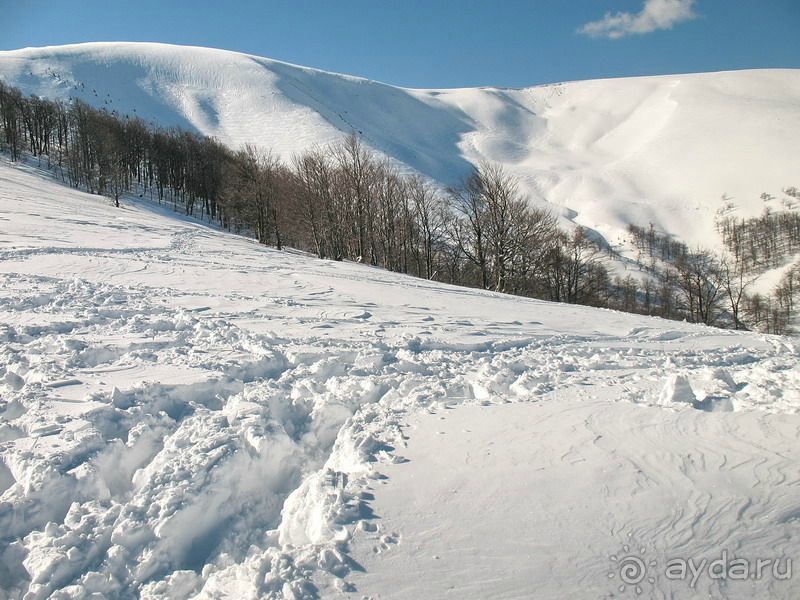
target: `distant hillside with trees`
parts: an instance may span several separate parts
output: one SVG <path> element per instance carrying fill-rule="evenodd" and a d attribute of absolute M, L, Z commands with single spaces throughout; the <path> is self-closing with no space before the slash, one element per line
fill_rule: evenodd
<path fill-rule="evenodd" d="M 682 243 L 632 224 L 630 233 L 640 252 L 644 276 L 611 279 L 607 265 L 609 248 L 581 227 L 564 232 L 550 212 L 530 205 L 513 179 L 496 164 L 482 163 L 460 184 L 444 190 L 417 175 L 402 174 L 394 164 L 368 150 L 354 133 L 329 146 L 311 148 L 285 162 L 268 150 L 249 145 L 234 151 L 214 139 L 174 128 L 162 130 L 142 120 L 91 107 L 81 101 L 57 102 L 30 96 L 0 82 L 0 144 L 15 162 L 27 155 L 39 158 L 68 185 L 111 198 L 118 207 L 124 194 L 143 196 L 278 249 L 288 246 L 311 252 L 324 259 L 358 261 L 423 278 L 549 300 L 597 306 L 735 328 L 754 327 L 776 333 L 790 332 L 798 277 L 795 267 L 772 297 L 747 294 L 752 275 L 778 265 L 797 249 L 800 224 L 796 212 L 766 214 L 757 220 L 722 220 L 719 228 L 731 256 L 719 257 L 703 250 L 689 251 Z"/>

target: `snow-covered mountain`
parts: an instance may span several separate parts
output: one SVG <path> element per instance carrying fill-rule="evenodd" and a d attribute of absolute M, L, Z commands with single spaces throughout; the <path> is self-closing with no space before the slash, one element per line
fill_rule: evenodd
<path fill-rule="evenodd" d="M 696 597 L 797 599 L 800 580 L 786 577 L 800 556 L 800 445 L 800 350 L 795 340 L 450 286 L 354 263 L 320 260 L 296 251 L 275 251 L 131 195 L 117 209 L 106 199 L 69 188 L 44 170 L 0 156 L 0 600 L 57 598 L 242 599 Z M 800 71 L 759 71 L 566 83 L 525 89 L 410 90 L 225 51 L 146 44 L 91 44 L 0 53 L 0 78 L 32 94 L 81 100 L 167 125 L 179 125 L 237 144 L 253 141 L 287 156 L 356 129 L 379 152 L 442 183 L 451 183 L 482 158 L 500 162 L 521 179 L 533 199 L 560 207 L 564 216 L 614 238 L 630 222 L 653 223 L 690 241 L 713 242 L 713 216 L 725 192 L 743 215 L 762 211 L 760 193 L 796 183 L 800 113 Z M 746 564 L 744 581 L 711 567 L 735 557 Z M 665 569 L 675 559 L 691 565 L 683 579 Z"/>
<path fill-rule="evenodd" d="M 772 194 L 777 209 L 783 187 L 799 185 L 800 70 L 761 70 L 574 82 L 517 89 L 486 88 L 435 90 L 407 89 L 227 51 L 146 43 L 93 43 L 0 52 L 0 78 L 24 90 L 51 98 L 78 98 L 123 114 L 135 114 L 163 125 L 176 125 L 217 137 L 233 146 L 249 142 L 271 148 L 286 158 L 315 144 L 326 144 L 355 129 L 371 147 L 443 184 L 453 184 L 481 159 L 499 162 L 519 178 L 533 201 L 551 203 L 567 218 L 598 231 L 614 244 L 630 222 L 646 227 L 649 223 L 690 243 L 718 244 L 713 220 L 718 209 L 731 199 L 740 216 L 755 216 L 763 210 L 762 191 Z"/>

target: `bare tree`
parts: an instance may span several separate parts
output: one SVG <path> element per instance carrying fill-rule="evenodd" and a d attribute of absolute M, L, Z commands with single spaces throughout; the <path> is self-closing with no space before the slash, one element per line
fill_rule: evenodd
<path fill-rule="evenodd" d="M 452 220 L 450 234 L 462 253 L 478 270 L 480 287 L 488 290 L 490 278 L 488 254 L 488 208 L 483 188 L 483 181 L 476 169 L 461 186 L 449 190 L 452 207 L 461 218 Z"/>
<path fill-rule="evenodd" d="M 358 255 L 363 261 L 368 251 L 367 223 L 370 200 L 369 169 L 373 160 L 370 152 L 364 147 L 356 134 L 352 132 L 339 144 L 332 147 L 332 155 L 348 187 L 348 191 L 352 194 L 352 199 L 354 206 L 355 220 L 354 227 L 358 245 Z"/>
<path fill-rule="evenodd" d="M 717 261 L 719 272 L 719 281 L 727 297 L 735 330 L 746 328 L 741 319 L 742 306 L 747 290 L 755 281 L 756 276 L 748 276 L 744 261 L 726 253 Z"/>
<path fill-rule="evenodd" d="M 713 324 L 719 316 L 719 307 L 722 289 L 720 268 L 717 262 L 708 251 L 699 250 L 683 256 L 675 262 L 676 282 L 685 304 L 686 309 L 691 320 L 709 325 Z"/>
<path fill-rule="evenodd" d="M 412 176 L 408 181 L 407 190 L 411 198 L 416 222 L 419 228 L 422 262 L 425 268 L 418 271 L 428 279 L 432 279 L 435 273 L 434 266 L 434 250 L 443 238 L 446 223 L 445 206 L 440 194 L 433 186 L 427 183 L 420 176 Z"/>
<path fill-rule="evenodd" d="M 236 155 L 236 169 L 233 174 L 228 194 L 250 214 L 254 224 L 257 240 L 266 245 L 273 239 L 278 250 L 283 249 L 277 211 L 279 180 L 281 165 L 279 159 L 270 152 L 264 153 L 251 145 L 246 145 Z"/>

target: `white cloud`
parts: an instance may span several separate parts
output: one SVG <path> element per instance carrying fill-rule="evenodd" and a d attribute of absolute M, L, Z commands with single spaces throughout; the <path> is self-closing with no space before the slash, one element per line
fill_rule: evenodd
<path fill-rule="evenodd" d="M 697 17 L 692 8 L 695 0 L 645 0 L 644 6 L 640 12 L 633 14 L 628 12 L 608 13 L 600 20 L 587 23 L 578 29 L 578 33 L 593 37 L 616 39 L 629 35 L 650 33 L 657 30 L 670 29 L 677 24 Z"/>

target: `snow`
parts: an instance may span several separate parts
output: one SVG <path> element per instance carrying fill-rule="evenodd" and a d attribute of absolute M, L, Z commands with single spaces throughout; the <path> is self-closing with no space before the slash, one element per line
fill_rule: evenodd
<path fill-rule="evenodd" d="M 640 583 L 644 598 L 796 598 L 798 583 L 774 580 L 719 583 L 704 573 L 692 589 L 688 580 L 670 581 L 663 568 L 672 557 L 718 558 L 725 547 L 743 557 L 798 556 L 797 527 L 788 515 L 796 515 L 797 437 L 798 415 L 767 415 L 742 412 L 710 415 L 698 410 L 671 410 L 591 398 L 577 387 L 568 386 L 555 396 L 524 403 L 464 406 L 411 416 L 406 430 L 407 442 L 398 452 L 407 461 L 381 467 L 385 479 L 374 481 L 369 507 L 377 517 L 378 529 L 360 533 L 350 554 L 364 569 L 353 573 L 354 598 L 587 598 L 636 597 L 635 586 L 622 583 L 617 562 L 627 545 L 646 561 L 648 578 Z"/>
<path fill-rule="evenodd" d="M 53 98 L 79 98 L 89 103 L 167 125 L 179 125 L 217 138 L 236 147 L 249 141 L 271 149 L 286 159 L 317 144 L 328 144 L 355 129 L 369 145 L 408 169 L 416 170 L 444 185 L 454 184 L 482 159 L 498 162 L 521 180 L 522 188 L 534 202 L 547 204 L 568 220 L 596 230 L 614 245 L 626 237 L 627 224 L 653 225 L 693 246 L 717 247 L 721 243 L 714 224 L 718 211 L 732 201 L 737 217 L 755 217 L 763 211 L 762 192 L 782 199 L 782 189 L 796 184 L 797 145 L 800 129 L 800 70 L 776 69 L 572 82 L 518 89 L 485 88 L 436 90 L 408 89 L 227 51 L 146 43 L 108 42 L 0 52 L 0 78 L 29 92 Z"/>
<path fill-rule="evenodd" d="M 694 404 L 696 401 L 696 397 L 690 383 L 688 378 L 684 375 L 671 374 L 667 380 L 659 398 L 660 403 L 667 405 L 674 403 L 683 403 Z"/>
<path fill-rule="evenodd" d="M 200 598 L 427 597 L 575 597 L 589 591 L 614 594 L 609 561 L 631 533 L 656 561 L 675 553 L 702 558 L 726 549 L 749 557 L 800 556 L 797 507 L 800 376 L 797 345 L 791 340 L 448 286 L 347 262 L 322 261 L 295 251 L 279 252 L 179 216 L 144 199 L 126 198 L 117 210 L 110 201 L 67 188 L 34 168 L 1 161 L 0 166 L 0 520 L 0 591 L 9 598 L 86 597 Z M 741 584 L 704 579 L 699 589 L 713 597 L 797 597 L 797 584 L 768 580 Z M 684 597 L 688 584 L 659 578 L 654 589 Z"/>

